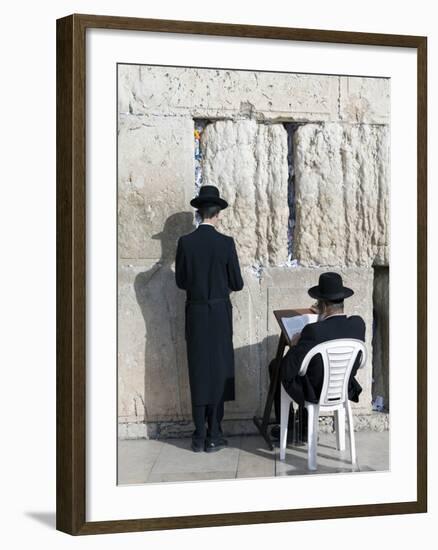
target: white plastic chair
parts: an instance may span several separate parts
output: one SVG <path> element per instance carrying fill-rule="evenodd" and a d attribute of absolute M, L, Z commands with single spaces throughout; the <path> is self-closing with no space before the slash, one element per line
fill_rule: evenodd
<path fill-rule="evenodd" d="M 363 367 L 366 361 L 366 349 L 363 341 L 356 339 L 335 339 L 319 344 L 310 350 L 304 358 L 299 372 L 299 376 L 304 376 L 311 360 L 315 355 L 320 354 L 322 358 L 324 370 L 324 378 L 319 403 L 304 402 L 308 412 L 308 470 L 317 470 L 317 444 L 319 415 L 329 411 L 335 411 L 335 428 L 338 450 L 345 450 L 345 413 L 347 413 L 349 430 L 351 459 L 352 466 L 356 466 L 356 453 L 352 410 L 348 397 L 348 385 L 350 374 L 359 352 L 363 352 L 359 368 Z M 292 399 L 281 383 L 281 410 L 280 433 L 280 460 L 285 460 L 289 412 Z"/>

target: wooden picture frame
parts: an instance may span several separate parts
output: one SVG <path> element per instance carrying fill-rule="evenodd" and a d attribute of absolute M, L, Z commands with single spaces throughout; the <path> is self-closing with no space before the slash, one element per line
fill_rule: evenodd
<path fill-rule="evenodd" d="M 427 37 L 415 36 L 214 23 L 133 18 L 74 14 L 57 21 L 57 521 L 57 529 L 73 535 L 249 524 L 427 512 L 427 251 Z M 85 101 L 86 57 L 85 34 L 91 28 L 168 33 L 186 33 L 203 35 L 398 47 L 415 49 L 417 56 L 417 228 L 417 310 L 418 314 L 417 367 L 417 500 L 406 502 L 249 512 L 88 522 L 86 518 L 86 358 L 85 350 L 86 330 L 86 215 L 85 171 L 86 157 L 85 136 L 86 116 Z"/>

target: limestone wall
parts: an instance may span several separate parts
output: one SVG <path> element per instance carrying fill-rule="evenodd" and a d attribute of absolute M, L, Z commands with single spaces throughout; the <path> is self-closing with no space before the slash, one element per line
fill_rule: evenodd
<path fill-rule="evenodd" d="M 238 118 L 251 116 L 260 121 L 338 121 L 373 124 L 389 124 L 390 108 L 390 79 L 358 77 L 251 71 L 129 65 L 118 65 L 118 109 L 120 114 L 130 114 L 134 116 L 170 116 L 194 118 Z"/>
<path fill-rule="evenodd" d="M 295 256 L 302 265 L 323 265 L 327 266 L 350 265 L 366 266 L 377 265 L 388 265 L 389 255 L 388 199 L 389 189 L 389 127 L 364 124 L 319 123 L 300 126 L 295 134 L 296 223 L 294 245 Z"/>
<path fill-rule="evenodd" d="M 251 119 L 235 121 L 219 121 L 209 124 L 202 134 L 201 144 L 203 153 L 202 165 L 204 180 L 218 187 L 229 203 L 229 207 L 221 214 L 221 228 L 224 233 L 234 235 L 241 264 L 247 265 L 257 261 L 264 265 L 278 265 L 286 259 L 287 243 L 287 230 L 289 211 L 287 195 L 288 191 L 287 134 L 283 124 L 261 124 Z"/>
<path fill-rule="evenodd" d="M 194 229 L 194 216 L 188 201 L 195 195 L 194 138 L 194 118 L 209 119 L 201 137 L 203 182 L 217 185 L 231 206 L 222 213 L 220 231 L 235 238 L 245 283 L 243 291 L 232 294 L 236 367 L 236 402 L 226 403 L 226 426 L 229 433 L 253 432 L 252 416 L 262 412 L 268 384 L 267 365 L 275 353 L 279 335 L 272 309 L 302 307 L 312 303 L 306 289 L 317 283 L 319 274 L 329 267 L 340 272 L 348 286 L 354 287 L 355 296 L 346 301 L 347 314 L 357 313 L 365 317 L 370 361 L 358 377 L 364 389 L 356 414 L 371 412 L 373 266 L 388 264 L 389 80 L 335 76 L 119 65 L 118 212 L 119 295 L 118 310 L 118 411 L 122 437 L 188 434 L 192 428 L 184 332 L 184 293 L 174 283 L 174 260 L 177 237 Z M 296 214 L 292 262 L 288 260 L 287 229 L 290 213 L 287 196 L 292 184 Z M 293 137 L 293 175 L 288 168 L 288 137 L 283 121 L 301 122 Z"/>

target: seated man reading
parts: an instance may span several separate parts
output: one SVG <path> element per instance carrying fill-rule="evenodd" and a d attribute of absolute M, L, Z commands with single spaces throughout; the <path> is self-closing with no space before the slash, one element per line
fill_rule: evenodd
<path fill-rule="evenodd" d="M 365 323 L 362 317 L 355 315 L 348 317 L 344 314 L 344 300 L 354 294 L 353 290 L 343 286 L 343 281 L 339 274 L 332 272 L 327 272 L 320 275 L 318 285 L 307 290 L 310 296 L 317 299 L 318 321 L 306 325 L 300 334 L 296 335 L 291 341 L 292 345 L 282 359 L 280 367 L 281 381 L 285 389 L 295 402 L 304 407 L 304 401 L 318 403 L 323 384 L 324 370 L 321 356 L 317 355 L 310 362 L 306 375 L 302 376 L 298 375 L 303 360 L 308 351 L 318 344 L 329 340 L 343 338 L 353 338 L 365 341 Z M 362 389 L 355 377 L 361 358 L 359 354 L 353 366 L 348 385 L 348 396 L 351 401 L 358 402 Z"/>

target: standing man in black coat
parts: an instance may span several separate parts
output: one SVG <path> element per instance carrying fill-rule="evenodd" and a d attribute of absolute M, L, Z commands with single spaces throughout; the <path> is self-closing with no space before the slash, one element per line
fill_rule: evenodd
<path fill-rule="evenodd" d="M 197 209 L 202 220 L 197 229 L 179 238 L 177 246 L 175 269 L 176 286 L 186 291 L 185 328 L 193 420 L 195 425 L 195 430 L 192 437 L 192 450 L 196 452 L 202 451 L 213 452 L 223 448 L 227 443 L 222 434 L 221 423 L 224 413 L 224 401 L 235 400 L 234 371 L 233 327 L 232 306 L 229 295 L 231 291 L 240 291 L 244 285 L 242 278 L 234 240 L 216 230 L 219 212 L 228 206 L 227 202 L 219 196 L 219 191 L 215 186 L 205 185 L 200 188 L 199 195 L 191 200 L 190 204 Z"/>
<path fill-rule="evenodd" d="M 307 290 L 310 296 L 317 299 L 317 307 L 319 314 L 318 321 L 306 325 L 301 332 L 292 339 L 292 345 L 282 359 L 280 366 L 281 370 L 281 380 L 286 391 L 298 405 L 304 406 L 304 401 L 318 403 L 322 388 L 324 373 L 322 360 L 320 355 L 315 356 L 310 363 L 305 376 L 298 375 L 303 360 L 308 351 L 318 344 L 329 340 L 341 338 L 353 338 L 365 341 L 365 323 L 362 317 L 355 315 L 348 317 L 344 314 L 344 299 L 353 295 L 353 290 L 344 286 L 340 275 L 333 272 L 321 273 L 319 280 L 319 284 Z M 358 402 L 362 388 L 355 378 L 361 360 L 360 353 L 353 366 L 348 385 L 348 396 L 351 401 Z"/>

